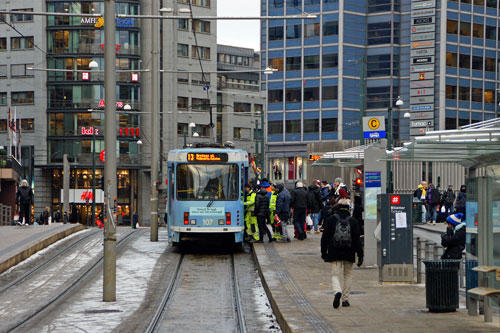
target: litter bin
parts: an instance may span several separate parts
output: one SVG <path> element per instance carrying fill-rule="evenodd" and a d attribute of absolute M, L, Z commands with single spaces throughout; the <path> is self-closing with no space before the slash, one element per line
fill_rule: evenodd
<path fill-rule="evenodd" d="M 425 265 L 426 285 L 426 306 L 430 312 L 455 312 L 459 305 L 459 286 L 458 275 L 460 260 L 427 260 L 423 261 Z"/>

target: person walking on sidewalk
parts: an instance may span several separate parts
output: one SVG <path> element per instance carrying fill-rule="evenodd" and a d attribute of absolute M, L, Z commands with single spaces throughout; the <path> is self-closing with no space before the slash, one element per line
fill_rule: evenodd
<path fill-rule="evenodd" d="M 270 216 L 269 203 L 268 193 L 266 188 L 260 188 L 256 195 L 255 202 L 255 214 L 257 217 L 257 221 L 259 233 L 259 237 L 257 241 L 258 242 L 263 244 L 264 234 L 267 234 L 270 243 L 273 241 L 272 236 L 268 228 L 266 223 Z"/>
<path fill-rule="evenodd" d="M 320 233 L 318 225 L 319 223 L 319 219 L 322 208 L 322 201 L 319 181 L 315 180 L 313 184 L 308 187 L 308 203 L 311 220 L 312 218 L 315 233 Z"/>
<path fill-rule="evenodd" d="M 280 221 L 281 241 L 286 242 L 290 242 L 290 237 L 289 239 L 287 228 L 288 222 L 290 215 L 290 206 L 291 196 L 288 190 L 284 188 L 283 184 L 277 184 L 276 187 L 278 194 L 276 201 L 276 214 Z"/>
<path fill-rule="evenodd" d="M 442 259 L 462 259 L 462 253 L 465 248 L 466 240 L 466 224 L 462 222 L 463 218 L 463 213 L 456 213 L 458 214 L 453 214 L 447 217 L 446 222 L 448 226 L 445 234 L 441 234 L 441 245 L 446 248 L 446 249 L 441 258 Z"/>
<path fill-rule="evenodd" d="M 361 245 L 360 234 L 358 223 L 350 214 L 349 210 L 350 204 L 349 199 L 346 198 L 347 194 L 342 191 L 341 196 L 337 202 L 337 208 L 334 214 L 326 219 L 324 231 L 321 240 L 321 256 L 324 261 L 332 263 L 331 273 L 332 277 L 332 286 L 334 294 L 333 307 L 338 308 L 342 299 L 342 306 L 346 307 L 350 306 L 349 300 L 352 278 L 351 274 L 352 270 L 352 266 L 355 261 L 355 253 L 358 257 L 357 267 L 360 267 L 363 262 L 363 249 Z M 343 273 L 344 284 L 341 288 L 339 277 Z"/>
<path fill-rule="evenodd" d="M 429 189 L 427 192 L 426 196 L 428 209 L 427 212 L 427 223 L 431 223 L 431 224 L 435 225 L 437 218 L 437 209 L 441 199 L 439 191 L 435 188 L 434 184 L 430 183 L 429 185 Z"/>
<path fill-rule="evenodd" d="M 305 230 L 305 226 L 306 212 L 308 208 L 308 195 L 307 191 L 304 187 L 302 182 L 297 182 L 295 191 L 292 193 L 291 204 L 294 210 L 293 218 L 293 222 L 297 233 L 298 240 L 303 240 L 307 238 Z"/>
<path fill-rule="evenodd" d="M 134 211 L 133 216 L 132 228 L 135 229 L 137 228 L 138 220 L 139 222 L 139 217 L 137 211 Z"/>
<path fill-rule="evenodd" d="M 445 208 L 445 212 L 444 212 L 446 216 L 447 217 L 453 213 L 453 204 L 456 198 L 455 193 L 453 189 L 453 186 L 454 185 L 450 184 L 445 192 L 443 192 L 442 199 L 442 204 Z"/>
<path fill-rule="evenodd" d="M 462 213 L 465 218 L 466 214 L 466 185 L 461 185 L 460 190 L 455 201 L 455 213 Z"/>
<path fill-rule="evenodd" d="M 30 225 L 31 219 L 30 212 L 31 214 L 31 207 L 34 201 L 33 198 L 33 192 L 26 179 L 24 179 L 16 194 L 16 203 L 19 209 L 19 218 L 18 225 Z"/>
<path fill-rule="evenodd" d="M 49 223 L 50 212 L 50 208 L 47 206 L 46 206 L 40 217 L 40 225 L 48 225 Z"/>

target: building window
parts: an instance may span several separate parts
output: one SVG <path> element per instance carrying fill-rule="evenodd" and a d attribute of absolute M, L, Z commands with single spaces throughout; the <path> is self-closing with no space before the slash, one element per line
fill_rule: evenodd
<path fill-rule="evenodd" d="M 449 99 L 456 100 L 457 96 L 457 87 L 454 85 L 446 85 L 446 99 Z"/>
<path fill-rule="evenodd" d="M 447 19 L 447 32 L 448 34 L 452 34 L 457 35 L 458 33 L 458 21 L 454 20 Z"/>
<path fill-rule="evenodd" d="M 7 65 L 0 65 L 0 78 L 7 78 Z"/>
<path fill-rule="evenodd" d="M 470 88 L 468 87 L 461 87 L 460 85 L 459 90 L 459 100 L 464 101 L 470 101 Z"/>
<path fill-rule="evenodd" d="M 210 100 L 208 99 L 206 99 L 192 98 L 192 109 L 195 110 L 209 110 L 210 106 Z"/>
<path fill-rule="evenodd" d="M 0 105 L 7 105 L 7 93 L 5 92 L 0 92 Z"/>
<path fill-rule="evenodd" d="M 472 100 L 473 102 L 477 102 L 481 103 L 482 102 L 482 98 L 483 92 L 481 88 L 472 88 Z"/>
<path fill-rule="evenodd" d="M 11 49 L 13 50 L 32 49 L 33 49 L 34 39 L 34 37 L 30 36 L 32 37 L 11 37 Z"/>
<path fill-rule="evenodd" d="M 459 59 L 459 67 L 465 69 L 470 69 L 470 55 L 466 54 L 460 54 Z"/>
<path fill-rule="evenodd" d="M 304 56 L 304 69 L 319 69 L 320 65 L 320 56 L 318 55 L 310 55 L 308 56 Z"/>
<path fill-rule="evenodd" d="M 392 0 L 368 0 L 368 11 L 369 13 L 382 12 L 390 11 L 391 10 L 391 6 Z"/>
<path fill-rule="evenodd" d="M 387 44 L 391 43 L 391 36 L 392 32 L 391 27 L 391 22 L 384 22 L 380 23 L 376 23 L 368 24 L 367 31 L 368 41 L 368 45 Z"/>
<path fill-rule="evenodd" d="M 193 5 L 205 7 L 210 7 L 210 0 L 191 0 L 191 4 Z M 190 2 L 190 0 L 178 0 L 179 3 L 189 4 Z"/>
<path fill-rule="evenodd" d="M 304 101 L 318 101 L 319 99 L 319 87 L 313 87 L 309 88 L 304 88 Z"/>
<path fill-rule="evenodd" d="M 367 77 L 387 76 L 391 76 L 391 54 L 384 54 L 382 55 L 375 55 L 367 57 Z"/>
<path fill-rule="evenodd" d="M 496 63 L 494 58 L 485 57 L 485 71 L 494 72 L 495 72 L 495 65 Z"/>
<path fill-rule="evenodd" d="M 178 109 L 187 109 L 188 107 L 188 97 L 184 97 L 178 96 L 178 106 L 177 104 Z"/>
<path fill-rule="evenodd" d="M 286 134 L 300 134 L 301 132 L 301 120 L 299 119 L 297 120 L 286 120 Z"/>
<path fill-rule="evenodd" d="M 0 39 L 0 50 L 7 50 L 7 38 L 5 37 L 1 38 Z"/>
<path fill-rule="evenodd" d="M 192 58 L 199 58 L 207 60 L 210 60 L 210 48 L 206 47 L 198 46 L 192 46 Z"/>
<path fill-rule="evenodd" d="M 254 110 L 256 114 L 261 114 L 263 111 L 263 105 L 261 104 L 254 104 Z"/>
<path fill-rule="evenodd" d="M 446 117 L 445 120 L 445 129 L 447 130 L 452 129 L 456 129 L 457 127 L 456 122 L 456 118 Z"/>
<path fill-rule="evenodd" d="M 472 69 L 475 70 L 483 70 L 483 57 L 479 56 L 472 56 Z"/>
<path fill-rule="evenodd" d="M 448 52 L 446 54 L 446 66 L 451 67 L 457 67 L 457 55 L 456 53 Z"/>
<path fill-rule="evenodd" d="M 185 44 L 178 43 L 178 48 L 177 53 L 178 51 L 178 56 L 183 57 L 188 57 L 189 55 L 189 45 Z"/>
<path fill-rule="evenodd" d="M 269 8 L 272 9 L 279 8 L 283 8 L 284 6 L 284 1 L 282 0 L 269 0 Z"/>
<path fill-rule="evenodd" d="M 283 134 L 283 121 L 281 120 L 275 120 L 271 121 L 268 121 L 268 133 L 269 135 L 274 134 Z"/>
<path fill-rule="evenodd" d="M 497 27 L 493 26 L 486 25 L 485 32 L 485 38 L 488 39 L 492 40 L 496 40 L 496 28 Z"/>
<path fill-rule="evenodd" d="M 25 132 L 33 132 L 34 130 L 34 120 L 33 118 L 29 118 L 27 119 L 21 119 L 20 122 L 21 130 Z"/>
<path fill-rule="evenodd" d="M 275 27 L 269 27 L 269 41 L 282 40 L 283 40 L 283 26 L 279 26 Z"/>
<path fill-rule="evenodd" d="M 483 38 L 484 36 L 484 27 L 482 24 L 478 24 L 474 23 L 473 25 L 473 29 L 472 33 L 473 37 L 478 38 Z"/>
<path fill-rule="evenodd" d="M 301 100 L 301 88 L 286 88 L 286 93 L 285 98 L 286 102 L 300 102 Z"/>
<path fill-rule="evenodd" d="M 323 36 L 338 35 L 338 23 L 337 21 L 333 21 L 331 22 L 324 22 L 323 27 Z"/>
<path fill-rule="evenodd" d="M 0 132 L 7 132 L 7 121 L 6 119 L 2 119 L 1 121 L 0 119 Z"/>
<path fill-rule="evenodd" d="M 461 21 L 460 24 L 460 35 L 463 36 L 470 36 L 471 34 L 471 25 L 470 23 Z"/>
<path fill-rule="evenodd" d="M 277 89 L 279 90 L 268 90 L 268 99 L 269 103 L 278 103 L 283 102 L 283 90 L 281 89 Z"/>
<path fill-rule="evenodd" d="M 304 119 L 304 133 L 318 133 L 319 131 L 319 119 Z"/>
<path fill-rule="evenodd" d="M 233 127 L 233 138 L 236 140 L 243 140 L 247 141 L 251 139 L 250 136 L 251 132 L 250 128 Z"/>
<path fill-rule="evenodd" d="M 282 70 L 283 72 L 283 59 L 282 57 L 280 58 L 273 58 L 269 59 L 269 63 L 268 63 L 270 67 L 276 69 L 281 72 Z"/>
<path fill-rule="evenodd" d="M 188 124 L 186 123 L 178 123 L 177 126 L 177 134 L 180 135 L 187 135 L 188 133 Z"/>
<path fill-rule="evenodd" d="M 305 38 L 318 37 L 320 36 L 320 32 L 321 28 L 320 23 L 306 23 L 308 24 L 304 24 L 304 36 Z"/>
<path fill-rule="evenodd" d="M 490 104 L 495 103 L 494 92 L 493 90 L 485 90 L 484 93 L 484 102 Z"/>
<path fill-rule="evenodd" d="M 11 105 L 28 104 L 33 104 L 34 102 L 34 92 L 12 92 L 11 97 Z"/>
<path fill-rule="evenodd" d="M 384 87 L 371 87 L 367 88 L 367 108 L 387 108 L 390 104 L 390 86 Z"/>
<path fill-rule="evenodd" d="M 297 39 L 301 38 L 301 25 L 299 24 L 288 24 L 286 28 L 286 38 L 289 39 Z"/>
<path fill-rule="evenodd" d="M 188 19 L 178 19 L 178 29 L 181 30 L 188 30 L 189 28 L 189 23 Z"/>
<path fill-rule="evenodd" d="M 338 130 L 338 122 L 337 118 L 324 118 L 322 119 L 321 130 L 323 133 L 328 132 L 337 132 Z"/>
<path fill-rule="evenodd" d="M 234 112 L 251 112 L 251 105 L 250 103 L 246 103 L 234 102 Z"/>
<path fill-rule="evenodd" d="M 306 6 L 311 5 L 318 5 L 320 4 L 320 0 L 304 0 L 304 3 Z"/>
<path fill-rule="evenodd" d="M 33 67 L 35 65 L 33 64 L 14 64 L 12 65 L 11 66 L 11 76 L 14 77 L 31 77 L 35 76 L 33 70 L 28 70 L 29 67 Z"/>
<path fill-rule="evenodd" d="M 322 89 L 322 100 L 337 100 L 338 98 L 338 87 L 336 86 L 323 86 Z"/>
<path fill-rule="evenodd" d="M 287 57 L 286 60 L 286 70 L 289 71 L 301 70 L 301 57 L 299 56 L 296 56 L 292 57 Z"/>
<path fill-rule="evenodd" d="M 177 79 L 178 83 L 182 83 L 187 84 L 189 81 L 189 75 L 186 73 L 177 73 Z"/>
<path fill-rule="evenodd" d="M 323 68 L 337 68 L 338 66 L 338 54 L 323 54 Z"/>
<path fill-rule="evenodd" d="M 12 14 L 11 17 L 11 22 L 29 22 L 33 21 L 33 15 L 27 14 Z M 14 9 L 13 11 L 29 12 L 33 12 L 33 8 L 28 8 L 24 9 Z"/>
<path fill-rule="evenodd" d="M 210 22 L 208 21 L 199 20 L 195 19 L 192 24 L 193 26 L 193 30 L 196 32 L 206 33 L 210 33 Z"/>
<path fill-rule="evenodd" d="M 302 1 L 300 0 L 286 0 L 287 4 L 287 8 L 294 7 L 301 7 L 301 5 Z"/>
<path fill-rule="evenodd" d="M 496 10 L 497 6 L 497 1 L 499 0 L 486 0 L 486 6 L 490 8 L 495 8 Z"/>

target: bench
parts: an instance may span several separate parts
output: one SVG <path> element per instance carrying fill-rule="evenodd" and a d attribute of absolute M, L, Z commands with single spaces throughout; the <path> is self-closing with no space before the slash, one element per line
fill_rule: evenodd
<path fill-rule="evenodd" d="M 500 290 L 481 286 L 480 287 L 474 288 L 467 290 L 468 312 L 469 316 L 474 316 L 478 315 L 478 299 L 483 297 L 484 301 L 484 322 L 492 322 L 492 311 L 488 301 L 489 298 L 500 297 Z M 471 269 L 486 276 L 490 273 L 495 272 L 497 276 L 497 280 L 500 273 L 500 267 L 492 266 L 478 266 Z M 480 283 L 488 285 L 487 279 L 483 279 L 484 283 Z"/>

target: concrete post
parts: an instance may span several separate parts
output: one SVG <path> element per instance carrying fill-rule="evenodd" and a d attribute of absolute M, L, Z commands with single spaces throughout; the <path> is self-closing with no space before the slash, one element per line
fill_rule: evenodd
<path fill-rule="evenodd" d="M 418 284 L 422 283 L 422 258 L 421 254 L 422 248 L 422 244 L 419 237 L 417 237 L 416 252 L 416 256 L 417 276 L 417 282 Z"/>
<path fill-rule="evenodd" d="M 116 209 L 115 203 L 116 201 L 117 169 L 116 165 L 117 161 L 116 118 L 116 79 L 115 75 L 116 65 L 115 35 L 116 33 L 115 0 L 105 0 L 104 5 L 104 18 L 105 44 L 104 54 L 105 62 L 104 67 L 105 75 L 104 79 L 105 91 L 105 131 L 104 133 L 106 157 L 105 155 L 104 177 L 107 205 L 104 233 L 104 256 L 103 279 L 103 301 L 108 302 L 112 302 L 116 301 L 116 227 L 115 223 Z"/>

